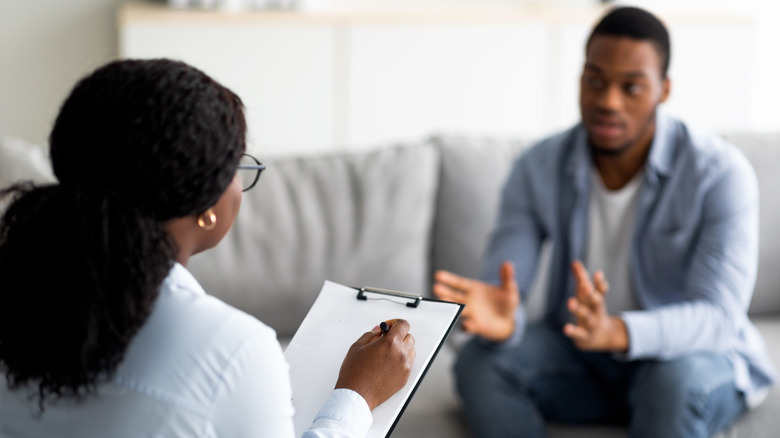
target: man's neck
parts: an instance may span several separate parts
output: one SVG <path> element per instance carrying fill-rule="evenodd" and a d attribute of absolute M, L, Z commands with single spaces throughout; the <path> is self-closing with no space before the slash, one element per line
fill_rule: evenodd
<path fill-rule="evenodd" d="M 625 186 L 644 166 L 648 156 L 652 142 L 652 137 L 643 144 L 636 145 L 623 153 L 619 155 L 613 156 L 594 154 L 593 156 L 594 164 L 606 188 L 610 190 L 617 190 Z"/>

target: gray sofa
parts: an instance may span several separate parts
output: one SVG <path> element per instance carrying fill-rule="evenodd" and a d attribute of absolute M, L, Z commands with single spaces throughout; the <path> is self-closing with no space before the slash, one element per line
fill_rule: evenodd
<path fill-rule="evenodd" d="M 494 219 L 499 191 L 513 159 L 528 145 L 527 141 L 446 135 L 433 137 L 414 144 L 391 145 L 353 152 L 285 157 L 259 157 L 269 167 L 254 190 L 245 193 L 242 209 L 232 230 L 217 248 L 191 259 L 190 269 L 210 293 L 254 315 L 276 329 L 283 343 L 292 336 L 326 279 L 353 286 L 372 286 L 430 294 L 431 273 L 444 268 L 468 276 L 476 275 L 485 241 Z M 757 171 L 761 190 L 761 249 L 758 281 L 749 312 L 763 334 L 775 362 L 780 364 L 780 292 L 780 234 L 774 228 L 780 221 L 780 194 L 773 191 L 780 186 L 780 134 L 726 135 L 745 152 Z M 470 437 L 463 421 L 450 370 L 461 333 L 455 333 L 435 360 L 393 433 L 393 437 Z M 22 178 L 51 180 L 44 149 L 16 139 L 0 138 L 0 186 Z M 778 435 L 780 398 L 776 389 L 762 405 L 749 413 L 722 436 L 766 437 Z M 550 437 L 625 436 L 621 428 L 550 425 Z M 528 308 L 532 318 L 539 314 L 541 293 L 534 293 Z"/>

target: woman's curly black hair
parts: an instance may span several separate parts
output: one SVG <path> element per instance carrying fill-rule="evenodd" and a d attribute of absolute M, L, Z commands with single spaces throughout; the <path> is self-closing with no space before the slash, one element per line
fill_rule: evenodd
<path fill-rule="evenodd" d="M 236 95 L 200 71 L 181 62 L 160 59 L 114 61 L 78 82 L 60 110 L 49 139 L 52 167 L 60 183 L 38 187 L 23 183 L 0 192 L 13 198 L 0 223 L 0 368 L 12 390 L 29 387 L 43 410 L 45 401 L 62 397 L 79 398 L 91 392 L 118 367 L 130 342 L 150 313 L 159 288 L 174 263 L 177 247 L 163 225 L 165 220 L 200 213 L 214 205 L 231 182 L 244 149 L 246 129 L 242 103 Z"/>

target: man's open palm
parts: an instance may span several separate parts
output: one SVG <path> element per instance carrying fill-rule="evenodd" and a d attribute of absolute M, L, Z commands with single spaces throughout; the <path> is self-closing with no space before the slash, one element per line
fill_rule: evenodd
<path fill-rule="evenodd" d="M 494 285 L 457 275 L 448 271 L 436 271 L 433 293 L 440 299 L 462 303 L 466 305 L 461 315 L 463 328 L 468 332 L 478 335 L 486 339 L 497 342 L 505 340 L 511 336 L 514 330 L 514 313 L 520 303 L 520 296 L 515 278 L 514 267 L 511 262 L 504 262 L 500 268 L 500 285 Z"/>

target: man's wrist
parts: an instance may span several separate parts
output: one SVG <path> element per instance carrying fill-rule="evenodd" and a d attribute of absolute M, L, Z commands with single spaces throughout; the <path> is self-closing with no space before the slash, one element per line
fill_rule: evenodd
<path fill-rule="evenodd" d="M 500 323 L 501 327 L 493 332 L 490 337 L 485 337 L 488 341 L 499 343 L 504 342 L 511 338 L 515 331 L 515 321 L 514 317 L 511 318 Z"/>
<path fill-rule="evenodd" d="M 624 354 L 629 351 L 629 341 L 628 332 L 624 321 L 619 316 L 611 316 L 612 324 L 612 346 L 611 350 L 614 352 Z"/>

